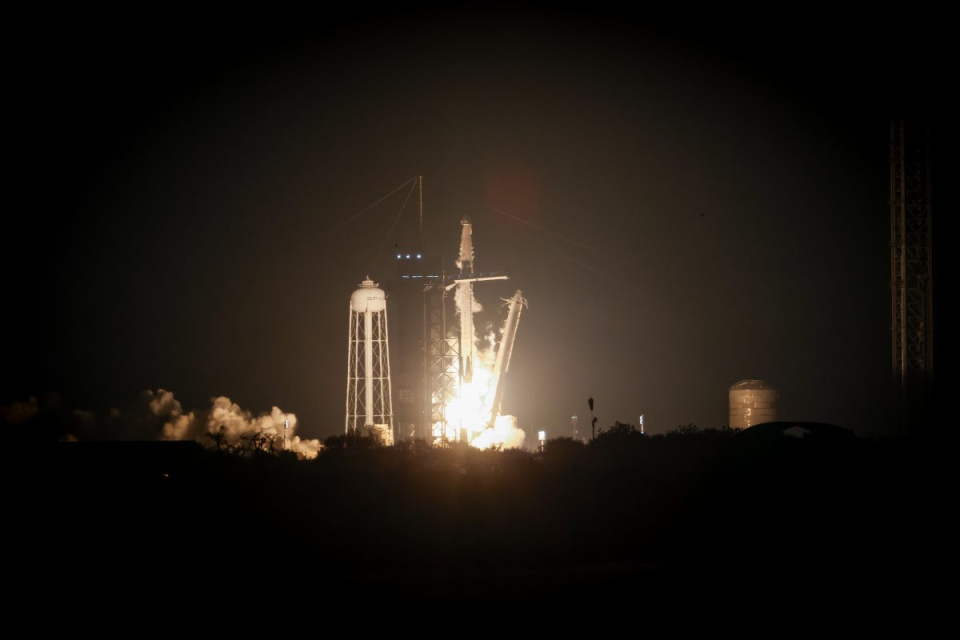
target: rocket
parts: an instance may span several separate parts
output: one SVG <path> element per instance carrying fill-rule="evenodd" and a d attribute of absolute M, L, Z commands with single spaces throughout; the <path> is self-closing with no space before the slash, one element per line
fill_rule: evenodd
<path fill-rule="evenodd" d="M 482 281 L 507 280 L 509 275 L 501 273 L 475 274 L 473 266 L 474 254 L 472 239 L 472 223 L 466 216 L 461 221 L 462 228 L 459 258 L 457 262 L 461 273 L 444 289 L 448 291 L 455 287 L 460 315 L 460 359 L 462 380 L 468 383 L 472 381 L 477 350 L 473 316 L 474 311 L 473 283 Z"/>
<path fill-rule="evenodd" d="M 467 217 L 461 219 L 462 228 L 459 258 L 460 278 L 457 288 L 461 325 L 460 330 L 461 370 L 464 382 L 472 382 L 473 368 L 476 351 L 476 343 L 473 320 L 473 282 L 469 279 L 473 278 L 473 263 L 474 255 L 472 241 L 472 225 Z"/>

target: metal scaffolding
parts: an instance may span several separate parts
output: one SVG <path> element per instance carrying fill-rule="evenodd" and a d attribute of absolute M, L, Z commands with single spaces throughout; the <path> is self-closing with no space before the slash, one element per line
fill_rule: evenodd
<path fill-rule="evenodd" d="M 929 127 L 922 123 L 900 120 L 890 121 L 891 286 L 892 372 L 904 417 L 922 408 L 933 373 L 933 276 L 931 186 Z"/>
<path fill-rule="evenodd" d="M 447 402 L 458 395 L 461 378 L 460 371 L 460 342 L 458 338 L 447 336 L 447 302 L 446 277 L 442 275 L 438 282 L 430 283 L 424 286 L 424 369 L 425 373 L 424 400 L 427 411 L 426 437 L 432 442 L 439 444 L 459 440 L 460 432 L 459 425 L 450 425 L 447 420 L 446 411 Z"/>

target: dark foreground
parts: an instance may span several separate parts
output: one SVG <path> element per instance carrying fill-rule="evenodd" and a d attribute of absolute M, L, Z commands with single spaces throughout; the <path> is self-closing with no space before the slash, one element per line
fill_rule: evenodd
<path fill-rule="evenodd" d="M 691 595 L 716 590 L 753 595 L 813 587 L 819 594 L 895 593 L 908 583 L 920 589 L 942 563 L 945 473 L 939 448 L 915 441 L 878 442 L 830 436 L 800 438 L 713 431 L 646 437 L 622 428 L 586 447 L 568 440 L 551 441 L 542 456 L 516 451 L 439 450 L 414 444 L 388 449 L 362 444 L 327 450 L 313 462 L 266 454 L 244 457 L 207 450 L 192 443 L 66 443 L 38 450 L 21 471 L 14 503 L 15 549 L 35 561 L 19 576 L 29 584 L 56 582 L 65 593 L 82 595 L 90 576 L 118 591 L 187 583 L 197 590 L 260 588 L 292 578 L 308 590 L 347 597 L 374 592 L 390 599 L 441 601 L 582 596 L 630 598 L 680 589 Z"/>

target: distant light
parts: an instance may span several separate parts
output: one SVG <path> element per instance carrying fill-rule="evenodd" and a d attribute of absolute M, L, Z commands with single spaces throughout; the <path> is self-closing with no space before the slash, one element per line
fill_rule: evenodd
<path fill-rule="evenodd" d="M 540 441 L 545 441 L 546 437 L 546 431 L 542 430 L 538 432 L 538 436 Z"/>
<path fill-rule="evenodd" d="M 406 259 L 410 259 L 411 257 L 410 253 L 409 255 L 408 253 L 406 256 Z"/>
<path fill-rule="evenodd" d="M 417 254 L 417 259 L 421 259 L 422 258 L 421 254 Z"/>
<path fill-rule="evenodd" d="M 397 254 L 397 259 L 401 259 L 402 257 L 402 255 L 401 254 Z"/>

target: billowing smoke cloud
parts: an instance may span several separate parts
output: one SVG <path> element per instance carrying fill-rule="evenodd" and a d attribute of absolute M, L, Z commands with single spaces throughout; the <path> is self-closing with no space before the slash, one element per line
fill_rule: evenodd
<path fill-rule="evenodd" d="M 319 440 L 305 440 L 296 435 L 297 417 L 292 413 L 286 413 L 274 406 L 270 412 L 255 416 L 226 397 L 213 397 L 211 409 L 204 411 L 184 413 L 180 404 L 169 391 L 159 389 L 149 404 L 151 411 L 165 419 L 160 436 L 165 440 L 195 440 L 208 444 L 214 443 L 213 435 L 220 437 L 228 444 L 238 444 L 250 436 L 263 436 L 273 439 L 278 447 L 287 431 L 287 449 L 305 458 L 314 458 L 322 446 Z"/>
<path fill-rule="evenodd" d="M 472 286 L 468 287 L 461 287 L 457 287 L 457 293 L 454 297 L 456 312 L 459 315 L 462 311 L 464 305 L 469 301 L 470 303 L 470 307 L 475 315 L 483 310 L 483 306 L 475 296 Z"/>
<path fill-rule="evenodd" d="M 517 420 L 515 416 L 505 415 L 498 415 L 494 427 L 486 429 L 474 438 L 469 444 L 480 449 L 485 449 L 495 446 L 506 449 L 513 448 L 522 448 L 525 437 L 525 432 L 517 427 Z"/>
<path fill-rule="evenodd" d="M 34 396 L 23 402 L 15 402 L 8 406 L 0 406 L 0 417 L 8 426 L 36 422 L 35 417 L 50 428 L 43 439 L 78 440 L 195 440 L 207 446 L 214 446 L 219 441 L 221 446 L 236 447 L 250 446 L 257 439 L 276 450 L 282 448 L 285 431 L 287 449 L 304 458 L 314 458 L 322 447 L 320 440 L 301 439 L 296 433 L 298 422 L 296 415 L 273 407 L 270 413 L 255 415 L 225 397 L 212 398 L 210 409 L 186 412 L 170 390 L 144 390 L 135 402 L 121 409 L 114 408 L 103 414 L 80 410 L 54 413 L 40 405 Z"/>

